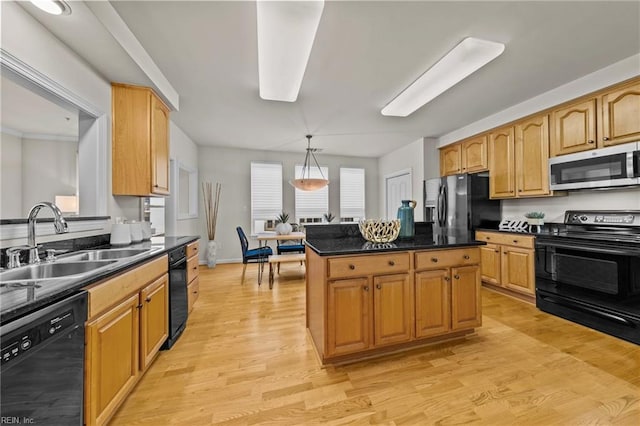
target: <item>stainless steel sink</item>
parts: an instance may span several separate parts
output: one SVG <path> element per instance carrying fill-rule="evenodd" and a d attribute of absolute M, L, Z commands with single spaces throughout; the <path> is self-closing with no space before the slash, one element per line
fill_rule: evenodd
<path fill-rule="evenodd" d="M 26 280 L 39 280 L 65 277 L 95 272 L 98 269 L 109 265 L 116 262 L 116 260 L 92 260 L 94 261 L 72 262 L 63 262 L 43 263 L 26 266 L 10 270 L 4 271 L 0 273 L 0 282 Z"/>
<path fill-rule="evenodd" d="M 149 249 L 102 249 L 100 250 L 91 250 L 59 256 L 56 262 L 83 261 L 91 261 L 115 259 L 121 259 L 138 255 L 150 251 Z"/>

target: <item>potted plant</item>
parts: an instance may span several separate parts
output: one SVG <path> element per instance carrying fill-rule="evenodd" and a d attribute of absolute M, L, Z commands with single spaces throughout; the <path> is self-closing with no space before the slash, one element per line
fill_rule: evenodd
<path fill-rule="evenodd" d="M 276 225 L 275 230 L 278 235 L 286 235 L 292 233 L 292 226 L 288 223 L 289 217 L 288 213 L 283 211 L 281 214 L 276 217 Z"/>
<path fill-rule="evenodd" d="M 326 222 L 328 223 L 332 222 L 332 220 L 336 217 L 330 212 L 328 212 L 323 215 L 323 216 Z"/>
<path fill-rule="evenodd" d="M 537 229 L 537 232 L 540 232 L 541 228 L 539 227 L 544 224 L 544 217 L 546 215 L 542 212 L 529 212 L 525 214 L 525 215 L 531 231 L 532 225 L 536 225 Z"/>

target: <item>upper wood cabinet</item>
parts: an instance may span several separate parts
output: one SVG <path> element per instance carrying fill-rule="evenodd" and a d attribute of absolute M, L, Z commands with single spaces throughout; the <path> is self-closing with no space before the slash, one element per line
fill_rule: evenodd
<path fill-rule="evenodd" d="M 554 110 L 551 115 L 552 119 L 552 133 L 551 156 L 563 155 L 592 149 L 596 148 L 596 98 L 585 100 Z"/>
<path fill-rule="evenodd" d="M 483 171 L 488 169 L 488 144 L 487 135 L 483 135 L 474 137 L 463 142 L 447 146 L 440 149 L 440 158 L 441 176 L 463 173 L 471 173 Z"/>
<path fill-rule="evenodd" d="M 113 83 L 112 88 L 112 191 L 114 195 L 125 195 L 144 196 L 169 194 L 169 109 L 150 88 Z"/>
<path fill-rule="evenodd" d="M 515 147 L 514 132 L 514 128 L 510 126 L 504 128 L 498 129 L 489 134 L 489 144 L 490 198 L 512 198 L 516 196 L 515 187 L 515 172 L 514 151 Z"/>
<path fill-rule="evenodd" d="M 531 118 L 516 124 L 515 129 L 515 169 L 516 177 L 517 197 L 530 196 L 542 196 L 550 194 L 549 183 L 548 161 L 549 157 L 549 135 L 548 116 L 544 115 Z"/>
<path fill-rule="evenodd" d="M 447 146 L 440 149 L 440 176 L 452 175 L 461 173 L 462 164 L 461 145 L 456 143 L 455 145 Z"/>
<path fill-rule="evenodd" d="M 602 122 L 600 139 L 603 146 L 608 146 L 640 140 L 640 81 L 605 94 L 601 98 L 601 118 Z"/>

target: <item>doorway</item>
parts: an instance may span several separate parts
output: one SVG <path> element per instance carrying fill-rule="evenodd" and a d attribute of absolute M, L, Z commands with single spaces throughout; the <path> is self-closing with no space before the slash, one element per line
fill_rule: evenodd
<path fill-rule="evenodd" d="M 411 169 L 407 169 L 385 176 L 386 217 L 387 220 L 396 218 L 397 214 L 397 210 L 401 204 L 401 200 L 411 199 L 412 191 L 412 180 Z"/>

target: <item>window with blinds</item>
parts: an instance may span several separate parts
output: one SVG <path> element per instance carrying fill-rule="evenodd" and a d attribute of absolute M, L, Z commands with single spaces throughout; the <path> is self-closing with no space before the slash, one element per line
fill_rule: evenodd
<path fill-rule="evenodd" d="M 252 226 L 251 233 L 261 232 L 265 230 L 265 224 L 269 221 L 274 221 L 278 215 L 282 212 L 282 198 L 283 184 L 282 163 L 273 163 L 251 162 L 251 222 Z"/>
<path fill-rule="evenodd" d="M 309 223 L 309 219 L 322 219 L 323 215 L 329 211 L 328 196 L 328 185 L 323 188 L 315 191 L 303 191 L 295 188 L 295 216 L 298 223 Z M 310 171 L 310 177 L 305 174 L 305 178 L 328 178 L 328 167 L 321 167 L 322 175 L 317 167 L 312 167 Z M 295 165 L 295 178 L 302 178 L 302 165 Z"/>
<path fill-rule="evenodd" d="M 351 221 L 357 221 L 365 217 L 365 170 L 362 168 L 340 168 L 340 221 L 344 222 Z"/>

